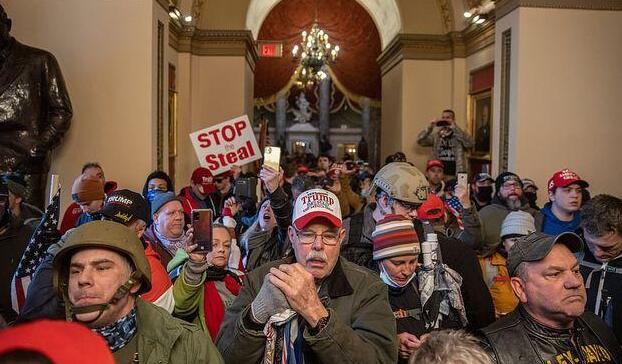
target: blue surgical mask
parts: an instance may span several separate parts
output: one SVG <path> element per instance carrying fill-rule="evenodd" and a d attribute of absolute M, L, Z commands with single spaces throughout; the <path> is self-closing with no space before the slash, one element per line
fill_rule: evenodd
<path fill-rule="evenodd" d="M 413 271 L 412 275 L 409 278 L 404 284 L 400 284 L 394 281 L 386 271 L 384 265 L 381 261 L 379 264 L 380 270 L 380 277 L 383 282 L 389 286 L 395 288 L 401 288 L 407 286 L 412 280 L 416 275 L 416 271 Z"/>

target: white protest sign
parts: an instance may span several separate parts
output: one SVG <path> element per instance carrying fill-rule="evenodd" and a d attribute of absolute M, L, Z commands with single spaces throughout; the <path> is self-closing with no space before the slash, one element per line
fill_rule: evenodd
<path fill-rule="evenodd" d="M 210 169 L 214 175 L 230 170 L 232 165 L 236 165 L 240 166 L 262 158 L 254 133 L 247 115 L 241 116 L 207 128 L 196 131 L 189 135 L 199 161 L 201 166 Z"/>

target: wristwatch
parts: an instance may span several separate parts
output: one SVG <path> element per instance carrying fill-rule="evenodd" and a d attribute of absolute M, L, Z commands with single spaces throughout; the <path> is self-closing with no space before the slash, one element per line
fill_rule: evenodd
<path fill-rule="evenodd" d="M 309 327 L 309 333 L 313 336 L 317 335 L 328 323 L 330 318 L 330 311 L 328 311 L 328 315 L 325 316 L 319 319 L 315 327 Z"/>

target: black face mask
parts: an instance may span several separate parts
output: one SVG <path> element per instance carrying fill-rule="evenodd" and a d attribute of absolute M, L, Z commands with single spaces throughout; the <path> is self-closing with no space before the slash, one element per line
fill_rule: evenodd
<path fill-rule="evenodd" d="M 535 205 L 537 200 L 537 193 L 535 192 L 529 192 L 525 191 L 524 194 L 525 198 L 526 198 L 530 205 Z"/>
<path fill-rule="evenodd" d="M 481 186 L 483 187 L 478 187 L 478 191 L 476 194 L 477 199 L 480 201 L 486 202 L 486 203 L 491 201 L 492 197 L 493 187 L 491 186 Z"/>

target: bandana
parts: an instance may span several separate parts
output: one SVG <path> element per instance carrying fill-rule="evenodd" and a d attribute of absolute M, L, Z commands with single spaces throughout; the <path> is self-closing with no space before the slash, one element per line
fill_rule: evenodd
<path fill-rule="evenodd" d="M 168 251 L 169 251 L 174 257 L 178 249 L 183 249 L 184 245 L 184 233 L 178 238 L 173 239 L 169 239 L 159 232 L 155 223 L 154 224 L 154 231 L 156 236 Z"/>
<path fill-rule="evenodd" d="M 92 330 L 102 336 L 106 341 L 111 351 L 114 352 L 122 348 L 127 345 L 137 332 L 136 311 L 135 306 L 130 312 L 130 313 L 117 321 L 107 326 Z"/>

